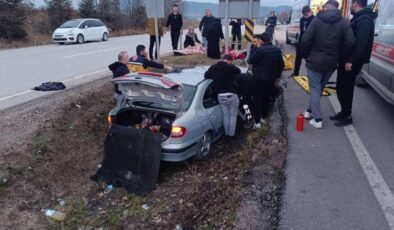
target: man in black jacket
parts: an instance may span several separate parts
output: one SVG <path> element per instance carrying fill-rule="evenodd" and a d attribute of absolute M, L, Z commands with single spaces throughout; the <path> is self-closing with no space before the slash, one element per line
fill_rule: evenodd
<path fill-rule="evenodd" d="M 224 37 L 221 21 L 217 18 L 211 23 L 209 29 L 208 27 L 206 38 L 209 44 L 210 44 L 207 49 L 207 56 L 210 58 L 216 59 L 220 59 L 220 40 L 225 38 Z"/>
<path fill-rule="evenodd" d="M 311 23 L 308 29 L 303 36 L 301 43 L 301 52 L 303 57 L 306 57 L 306 63 L 310 93 L 310 100 L 309 105 L 304 114 L 305 119 L 310 119 L 309 124 L 314 127 L 320 129 L 323 127 L 322 116 L 320 106 L 320 99 L 322 91 L 329 80 L 332 74 L 337 68 L 339 57 L 341 52 L 345 53 L 349 52 L 355 41 L 354 36 L 348 21 L 342 17 L 340 9 L 338 10 L 339 3 L 334 0 L 329 0 L 324 6 L 323 11 L 319 12 L 316 18 Z"/>
<path fill-rule="evenodd" d="M 352 116 L 352 105 L 354 90 L 354 86 L 356 77 L 362 69 L 363 64 L 368 63 L 370 59 L 374 36 L 374 19 L 376 18 L 376 14 L 370 9 L 366 7 L 368 0 L 352 0 L 351 12 L 353 17 L 350 23 L 356 38 L 356 42 L 349 55 L 342 60 L 338 68 L 337 85 L 337 93 L 338 99 L 341 105 L 341 112 L 329 118 L 336 121 L 335 126 L 345 126 L 353 123 Z"/>
<path fill-rule="evenodd" d="M 277 19 L 276 12 L 274 11 L 272 11 L 265 24 L 266 27 L 265 32 L 268 32 L 271 36 L 271 42 L 273 39 L 273 37 L 275 29 L 277 23 Z"/>
<path fill-rule="evenodd" d="M 231 49 L 234 50 L 235 48 L 235 44 L 237 39 L 238 46 L 238 50 L 241 50 L 242 46 L 242 41 L 241 26 L 242 24 L 241 19 L 234 19 L 236 20 L 231 20 L 230 24 L 228 25 L 232 26 L 231 32 L 232 36 L 232 42 Z"/>
<path fill-rule="evenodd" d="M 275 87 L 276 82 L 279 80 L 284 66 L 281 49 L 271 44 L 271 36 L 268 32 L 264 32 L 262 35 L 255 35 L 253 43 L 255 47 L 251 52 L 247 63 L 252 65 L 252 69 L 254 80 L 254 87 L 253 91 L 254 99 L 254 105 L 252 109 L 254 114 L 255 121 L 254 128 L 256 129 L 261 128 L 261 123 L 265 122 L 269 112 L 269 106 Z"/>
<path fill-rule="evenodd" d="M 311 22 L 314 18 L 315 17 L 309 6 L 310 5 L 307 5 L 303 7 L 302 10 L 303 17 L 301 17 L 300 22 L 300 34 L 298 39 L 298 43 L 296 46 L 296 54 L 294 70 L 290 77 L 299 76 L 299 73 L 302 62 L 301 52 L 300 45 L 302 38 L 304 34 Z"/>
<path fill-rule="evenodd" d="M 207 40 L 208 30 L 211 24 L 215 21 L 215 17 L 214 17 L 209 9 L 206 9 L 205 11 L 205 15 L 200 22 L 199 26 L 199 30 L 202 31 L 202 43 L 205 48 L 208 48 L 208 42 Z"/>
<path fill-rule="evenodd" d="M 127 75 L 129 72 L 127 65 L 129 61 L 129 56 L 127 52 L 128 51 L 123 51 L 118 54 L 118 61 L 108 66 L 108 67 L 111 71 L 113 74 L 113 78 L 121 77 Z M 117 85 L 115 85 L 115 98 L 118 104 L 120 104 L 123 99 L 123 98 L 122 94 Z"/>
<path fill-rule="evenodd" d="M 218 95 L 218 100 L 220 105 L 223 112 L 223 123 L 225 132 L 225 136 L 229 137 L 231 140 L 235 135 L 238 108 L 239 104 L 239 99 L 237 93 L 238 89 L 236 82 L 235 76 L 241 73 L 240 69 L 232 64 L 232 56 L 228 54 L 225 54 L 223 60 L 211 66 L 207 71 L 204 76 L 207 79 L 213 79 L 213 86 L 215 91 Z"/>
<path fill-rule="evenodd" d="M 181 31 L 183 25 L 183 21 L 182 16 L 178 11 L 178 6 L 177 4 L 173 4 L 172 8 L 172 12 L 168 17 L 168 19 L 166 24 L 167 30 L 171 25 L 171 37 L 173 50 L 177 50 L 178 48 L 178 44 Z"/>
<path fill-rule="evenodd" d="M 143 45 L 138 45 L 136 48 L 136 55 L 132 57 L 130 57 L 129 62 L 132 62 L 141 63 L 145 69 L 149 67 L 154 68 L 160 69 L 164 69 L 165 67 L 163 64 L 153 61 L 147 58 L 146 59 L 147 54 L 146 51 L 146 47 Z"/>

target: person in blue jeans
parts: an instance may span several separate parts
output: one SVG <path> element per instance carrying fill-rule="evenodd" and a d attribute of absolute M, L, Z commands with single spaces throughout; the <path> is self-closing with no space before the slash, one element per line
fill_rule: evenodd
<path fill-rule="evenodd" d="M 334 0 L 329 0 L 324 6 L 322 11 L 318 13 L 317 17 L 313 20 L 304 34 L 301 43 L 301 56 L 306 58 L 306 63 L 308 78 L 310 93 L 310 98 L 309 105 L 304 114 L 305 119 L 310 119 L 309 124 L 315 128 L 320 129 L 323 127 L 322 116 L 320 105 L 320 99 L 322 91 L 333 73 L 337 68 L 341 56 L 346 56 L 351 49 L 355 41 L 355 38 L 349 23 L 346 19 L 342 17 L 341 11 L 338 9 L 339 3 Z"/>
<path fill-rule="evenodd" d="M 218 100 L 220 105 L 223 112 L 223 122 L 225 133 L 225 135 L 231 142 L 236 143 L 235 135 L 237 118 L 237 114 L 239 103 L 239 99 L 237 94 L 238 88 L 236 81 L 236 75 L 241 73 L 240 69 L 232 64 L 233 59 L 231 55 L 227 54 L 223 56 L 223 60 L 211 66 L 206 72 L 204 76 L 207 79 L 213 79 L 213 86 L 215 91 L 218 95 Z"/>

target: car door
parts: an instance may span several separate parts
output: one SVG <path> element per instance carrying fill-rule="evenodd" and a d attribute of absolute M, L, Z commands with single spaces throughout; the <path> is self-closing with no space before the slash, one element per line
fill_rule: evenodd
<path fill-rule="evenodd" d="M 100 21 L 96 20 L 93 20 L 94 26 L 94 40 L 101 40 L 102 38 L 102 33 L 103 35 L 102 28 L 102 23 L 101 25 Z"/>
<path fill-rule="evenodd" d="M 83 35 L 85 39 L 85 41 L 89 41 L 94 40 L 94 30 L 95 30 L 93 21 L 91 20 L 87 20 L 80 26 L 82 27 Z"/>
<path fill-rule="evenodd" d="M 381 0 L 379 3 L 379 14 L 376 22 L 375 29 L 375 35 L 374 44 L 372 52 L 372 56 L 371 61 L 368 67 L 368 74 L 381 86 L 377 86 L 381 90 L 390 92 L 391 96 L 394 92 L 394 25 L 394 2 L 389 0 Z"/>
<path fill-rule="evenodd" d="M 214 90 L 212 82 L 207 86 L 207 87 L 204 93 L 203 100 L 203 106 L 208 118 L 210 121 L 216 133 L 220 133 L 224 130 L 223 125 L 223 116 L 222 111 L 218 102 L 217 95 Z"/>

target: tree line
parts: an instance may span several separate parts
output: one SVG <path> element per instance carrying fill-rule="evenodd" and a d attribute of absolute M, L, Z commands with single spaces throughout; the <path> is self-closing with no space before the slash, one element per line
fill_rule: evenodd
<path fill-rule="evenodd" d="M 36 9 L 33 4 L 24 0 L 0 0 L 0 38 L 11 41 L 17 39 L 25 39 L 29 33 L 50 34 L 63 23 L 68 20 L 74 18 L 100 18 L 113 32 L 130 29 L 144 29 L 146 25 L 146 12 L 144 0 L 81 0 L 77 9 L 73 8 L 72 0 L 45 0 L 45 6 Z"/>

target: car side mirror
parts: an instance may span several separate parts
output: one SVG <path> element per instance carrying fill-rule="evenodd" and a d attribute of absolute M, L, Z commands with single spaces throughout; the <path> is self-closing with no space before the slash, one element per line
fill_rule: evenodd
<path fill-rule="evenodd" d="M 375 30 L 374 35 L 375 37 L 379 36 L 379 30 Z"/>
<path fill-rule="evenodd" d="M 88 27 L 88 25 L 86 25 L 85 24 L 84 29 L 87 29 Z"/>

